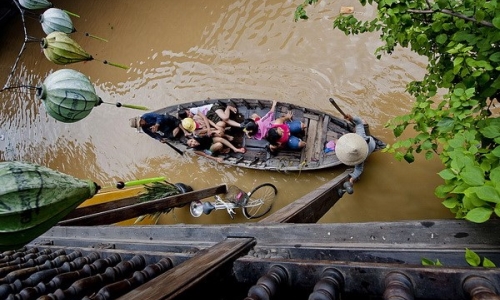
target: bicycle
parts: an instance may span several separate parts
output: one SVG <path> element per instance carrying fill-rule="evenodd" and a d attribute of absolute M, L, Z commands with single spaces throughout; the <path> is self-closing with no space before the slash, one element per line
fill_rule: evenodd
<path fill-rule="evenodd" d="M 233 209 L 241 208 L 244 216 L 248 219 L 254 219 L 262 217 L 270 211 L 274 203 L 278 190 L 272 183 L 264 183 L 256 187 L 251 191 L 247 193 L 235 186 L 230 186 L 224 199 L 218 195 L 214 195 L 215 201 L 213 202 L 203 202 L 199 200 L 192 201 L 190 205 L 190 212 L 193 217 L 199 217 L 203 214 L 209 215 L 214 210 L 226 209 L 232 220 L 236 212 Z"/>

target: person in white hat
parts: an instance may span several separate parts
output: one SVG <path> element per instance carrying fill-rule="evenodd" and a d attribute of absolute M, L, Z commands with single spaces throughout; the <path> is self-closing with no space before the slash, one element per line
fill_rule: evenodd
<path fill-rule="evenodd" d="M 364 162 L 368 156 L 373 152 L 376 146 L 376 142 L 374 138 L 370 136 L 367 136 L 364 127 L 364 123 L 362 119 L 356 116 L 354 117 L 348 114 L 344 117 L 355 124 L 356 133 L 349 133 L 342 136 L 336 141 L 335 150 L 338 159 L 344 164 L 350 166 L 354 166 L 354 171 L 349 174 L 351 185 L 358 180 L 364 169 Z"/>

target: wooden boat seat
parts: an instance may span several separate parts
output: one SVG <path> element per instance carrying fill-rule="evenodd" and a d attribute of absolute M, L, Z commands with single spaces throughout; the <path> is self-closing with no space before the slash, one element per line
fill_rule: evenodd
<path fill-rule="evenodd" d="M 327 131 L 327 127 L 329 120 L 328 116 L 320 119 L 317 115 L 304 114 L 305 119 L 308 120 L 307 126 L 307 130 L 305 138 L 305 142 L 307 143 L 306 147 L 302 150 L 301 161 L 305 162 L 309 165 L 319 165 L 321 162 L 321 155 L 324 148 L 324 139 Z"/>
<path fill-rule="evenodd" d="M 265 140 L 260 140 L 245 138 L 244 141 L 244 147 L 249 148 L 258 148 L 265 149 L 265 146 L 269 143 Z"/>

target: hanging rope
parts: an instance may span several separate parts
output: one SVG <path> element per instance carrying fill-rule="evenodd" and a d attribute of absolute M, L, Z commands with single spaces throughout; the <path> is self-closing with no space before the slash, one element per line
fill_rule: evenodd
<path fill-rule="evenodd" d="M 1 91 L 8 89 L 9 85 L 9 84 L 17 66 L 22 54 L 26 48 L 26 44 L 30 42 L 40 42 L 40 39 L 37 39 L 28 35 L 25 18 L 25 12 L 26 12 L 19 4 L 16 0 L 13 1 L 20 12 L 23 26 L 24 38 L 23 44 L 17 57 L 13 65 L 9 74 L 6 82 L 2 90 L 0 90 Z"/>

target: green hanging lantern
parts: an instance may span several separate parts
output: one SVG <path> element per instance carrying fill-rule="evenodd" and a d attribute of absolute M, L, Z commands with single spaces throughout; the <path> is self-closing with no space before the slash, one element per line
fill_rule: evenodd
<path fill-rule="evenodd" d="M 18 0 L 19 4 L 24 8 L 32 10 L 48 8 L 53 7 L 53 4 L 50 2 L 46 0 Z"/>
<path fill-rule="evenodd" d="M 43 31 L 47 34 L 49 34 L 56 31 L 65 33 L 69 34 L 75 32 L 75 28 L 74 27 L 71 19 L 69 15 L 64 11 L 60 9 L 56 8 L 50 8 L 43 12 L 40 16 L 40 21 Z"/>
<path fill-rule="evenodd" d="M 69 64 L 84 61 L 88 61 L 93 60 L 93 57 L 89 54 L 77 43 L 72 39 L 64 32 L 54 31 L 49 34 L 44 38 L 42 38 L 41 45 L 44 54 L 48 60 L 54 63 L 61 65 Z"/>
<path fill-rule="evenodd" d="M 11 162 L 0 162 L 0 251 L 19 249 L 51 228 L 83 202 L 95 195 L 100 188 L 97 184 L 89 180 L 81 180 L 65 174 L 34 164 L 13 161 Z"/>
<path fill-rule="evenodd" d="M 101 102 L 95 91 L 94 87 L 87 76 L 77 71 L 70 69 L 61 69 L 50 74 L 41 85 L 37 87 L 37 97 L 43 101 L 45 109 L 49 115 L 59 121 L 67 123 L 72 123 L 81 120 L 90 114 L 91 110 Z"/>

